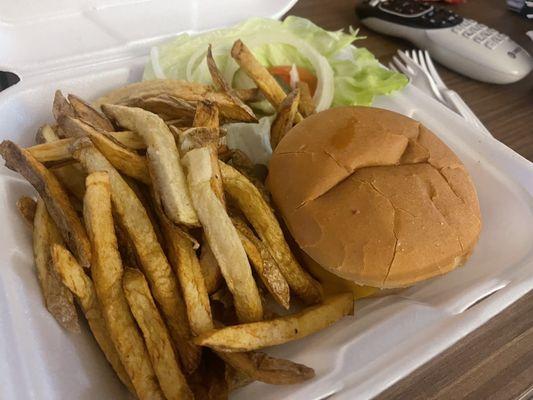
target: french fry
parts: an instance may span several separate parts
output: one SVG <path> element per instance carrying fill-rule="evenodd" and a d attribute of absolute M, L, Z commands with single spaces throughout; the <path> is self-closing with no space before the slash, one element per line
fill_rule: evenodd
<path fill-rule="evenodd" d="M 72 294 L 61 282 L 51 264 L 50 246 L 55 243 L 62 244 L 63 241 L 57 228 L 51 218 L 43 201 L 40 197 L 37 203 L 33 223 L 33 250 L 38 279 L 43 295 L 46 307 L 62 327 L 73 332 L 80 332 L 77 312 L 73 300 Z"/>
<path fill-rule="evenodd" d="M 296 84 L 296 88 L 298 88 L 300 92 L 300 100 L 298 105 L 298 109 L 301 114 L 305 118 L 315 113 L 315 105 L 312 96 L 310 92 L 309 85 L 305 82 L 299 80 Z"/>
<path fill-rule="evenodd" d="M 229 365 L 252 380 L 255 380 L 270 384 L 280 385 L 300 383 L 306 380 L 313 378 L 315 374 L 313 369 L 301 364 L 295 363 L 291 361 L 272 357 L 264 353 L 260 352 L 230 353 L 228 352 L 217 352 L 217 355 L 225 361 Z"/>
<path fill-rule="evenodd" d="M 64 117 L 61 122 L 60 125 L 67 134 L 76 137 L 89 137 L 95 146 L 108 160 L 115 168 L 124 174 L 147 184 L 151 183 L 148 167 L 145 157 L 141 156 L 134 152 L 126 149 L 122 146 L 117 144 L 112 140 L 95 129 L 90 125 L 81 120 L 69 117 Z"/>
<path fill-rule="evenodd" d="M 211 45 L 209 44 L 206 57 L 208 68 L 214 84 L 220 90 L 227 94 L 233 101 L 233 102 L 251 117 L 249 119 L 257 121 L 257 119 L 251 108 L 244 103 L 237 94 L 226 81 L 222 74 L 218 68 L 214 59 L 212 53 Z"/>
<path fill-rule="evenodd" d="M 3 141 L 0 145 L 0 153 L 6 161 L 6 166 L 11 169 L 16 171 L 26 178 L 30 184 L 34 187 L 43 199 L 50 214 L 59 229 L 62 237 L 84 267 L 89 267 L 91 260 L 91 248 L 84 228 L 66 193 L 55 176 L 33 157 L 29 152 L 10 141 Z"/>
<path fill-rule="evenodd" d="M 75 114 L 79 119 L 95 128 L 99 130 L 111 132 L 115 130 L 113 125 L 107 117 L 93 107 L 91 105 L 75 95 L 69 94 L 68 96 L 68 100 Z"/>
<path fill-rule="evenodd" d="M 123 228 L 117 223 L 115 223 L 115 232 L 117 239 L 118 247 L 121 257 L 123 264 L 129 267 L 139 267 L 139 265 L 135 251 L 134 245 L 129 237 Z M 117 220 L 118 218 L 113 217 Z"/>
<path fill-rule="evenodd" d="M 220 268 L 208 243 L 205 241 L 201 248 L 200 259 L 199 258 L 201 272 L 203 277 L 207 292 L 210 294 L 214 293 L 221 285 L 223 280 Z"/>
<path fill-rule="evenodd" d="M 49 124 L 45 124 L 38 129 L 35 139 L 36 144 L 41 144 L 58 140 L 59 138 L 55 131 L 53 129 Z"/>
<path fill-rule="evenodd" d="M 54 267 L 65 286 L 75 295 L 86 318 L 89 324 L 91 331 L 109 363 L 110 363 L 120 379 L 130 392 L 135 393 L 132 383 L 120 359 L 119 355 L 107 330 L 102 312 L 94 287 L 92 280 L 86 275 L 82 268 L 69 251 L 59 244 L 56 243 L 51 246 L 51 253 Z"/>
<path fill-rule="evenodd" d="M 185 305 L 180 293 L 177 280 L 162 249 L 147 212 L 137 196 L 121 176 L 106 159 L 92 144 L 88 139 L 81 139 L 73 152 L 73 157 L 81 162 L 89 172 L 104 171 L 108 172 L 111 189 L 111 196 L 117 220 L 127 233 L 133 244 L 143 271 L 147 277 L 153 294 L 167 323 L 174 344 L 178 350 L 183 365 L 186 371 L 194 371 L 200 362 L 200 349 L 190 341 L 191 335 Z"/>
<path fill-rule="evenodd" d="M 299 89 L 295 89 L 290 93 L 288 94 L 279 107 L 277 111 L 277 114 L 272 124 L 271 129 L 270 142 L 273 150 L 276 148 L 278 144 L 285 135 L 292 127 L 294 125 L 296 113 L 297 113 L 300 100 L 300 93 Z"/>
<path fill-rule="evenodd" d="M 161 118 L 166 121 L 176 120 L 177 119 L 189 121 L 189 125 L 191 124 L 194 117 L 195 110 L 195 106 L 186 101 L 168 94 L 161 94 L 151 97 L 136 97 L 129 99 L 126 105 L 130 107 L 136 107 L 141 108 L 158 115 Z"/>
<path fill-rule="evenodd" d="M 227 214 L 223 205 L 216 196 L 211 186 L 211 180 L 213 176 L 210 159 L 210 151 L 206 148 L 198 148 L 188 152 L 183 159 L 188 171 L 188 182 L 193 202 L 199 219 L 202 224 L 207 240 L 220 267 L 223 276 L 229 288 L 235 299 L 236 312 L 240 321 L 245 322 L 262 320 L 263 313 L 261 301 L 257 287 L 252 275 L 251 268 L 236 230 Z"/>
<path fill-rule="evenodd" d="M 252 53 L 244 44 L 241 40 L 237 40 L 234 44 L 231 50 L 231 55 L 239 65 L 254 82 L 269 102 L 273 105 L 275 109 L 278 109 L 287 95 L 275 79 L 263 65 L 262 66 Z M 295 117 L 295 122 L 300 122 L 303 118 L 298 112 Z"/>
<path fill-rule="evenodd" d="M 246 88 L 244 89 L 234 89 L 235 93 L 243 102 L 247 103 L 251 103 L 260 101 L 264 98 L 258 88 Z"/>
<path fill-rule="evenodd" d="M 164 122 L 157 115 L 141 109 L 114 105 L 104 105 L 103 109 L 105 113 L 124 127 L 138 133 L 147 144 L 147 155 L 155 189 L 160 199 L 165 213 L 173 223 L 194 226 L 198 225 L 198 218 L 192 204 L 186 179 L 180 160 L 180 156 L 173 136 Z"/>
<path fill-rule="evenodd" d="M 73 161 L 72 160 L 70 148 L 77 138 L 71 137 L 60 139 L 57 136 L 51 129 L 42 130 L 48 132 L 41 137 L 42 143 L 26 148 L 38 161 L 46 165 L 51 163 L 54 165 Z M 99 134 L 112 141 L 117 145 L 129 150 L 142 150 L 146 149 L 146 145 L 142 139 L 135 133 L 128 131 L 122 131 L 118 132 L 99 132 Z"/>
<path fill-rule="evenodd" d="M 169 261 L 173 267 L 179 281 L 186 307 L 189 323 L 193 334 L 197 335 L 208 330 L 213 329 L 213 323 L 209 298 L 199 261 L 189 236 L 179 227 L 171 223 L 159 209 L 159 219 L 166 242 Z"/>
<path fill-rule="evenodd" d="M 232 221 L 238 232 L 245 250 L 252 265 L 266 287 L 273 297 L 276 302 L 286 309 L 289 309 L 290 299 L 290 293 L 288 284 L 279 269 L 276 262 L 265 245 L 259 240 L 248 226 L 241 219 L 233 217 Z"/>
<path fill-rule="evenodd" d="M 211 187 L 213 191 L 222 204 L 225 205 L 224 193 L 219 166 L 218 165 L 218 153 L 219 121 L 218 110 L 213 102 L 202 101 L 198 102 L 194 119 L 193 124 L 196 127 L 204 127 L 209 129 L 213 129 L 216 133 L 216 137 L 214 141 L 206 144 L 206 147 L 209 151 L 212 175 L 210 181 Z"/>
<path fill-rule="evenodd" d="M 81 201 L 83 198 L 85 190 L 85 178 L 86 176 L 79 165 L 71 164 L 62 166 L 52 169 L 52 173 L 56 176 L 59 181 L 76 199 Z M 35 139 L 42 141 L 42 145 L 57 146 L 53 143 L 60 143 L 62 140 L 50 126 L 45 126 L 40 129 L 41 134 Z M 68 159 L 62 160 L 56 160 L 58 165 L 59 163 L 72 161 L 69 154 Z M 38 155 L 34 155 L 35 158 L 42 163 L 45 162 L 39 159 Z M 27 149 L 31 154 L 31 147 Z"/>
<path fill-rule="evenodd" d="M 145 277 L 139 270 L 129 268 L 125 271 L 123 279 L 123 289 L 131 310 L 143 334 L 147 349 L 162 390 L 167 400 L 180 400 L 193 399 L 193 395 L 181 370 L 176 359 L 168 331 L 153 299 Z"/>
<path fill-rule="evenodd" d="M 27 226 L 31 228 L 33 227 L 33 223 L 35 216 L 37 204 L 35 200 L 27 196 L 23 196 L 17 201 L 16 205 L 23 219 Z"/>
<path fill-rule="evenodd" d="M 208 146 L 213 144 L 217 144 L 216 147 L 220 148 L 220 135 L 219 128 L 198 127 L 194 127 L 178 131 L 174 126 L 171 129 L 180 146 L 180 153 L 183 154 L 195 148 Z M 218 148 L 217 153 L 218 155 Z"/>
<path fill-rule="evenodd" d="M 255 122 L 255 119 L 251 119 L 250 115 L 237 105 L 234 102 L 227 94 L 213 91 L 210 86 L 198 83 L 167 79 L 159 80 L 155 80 L 133 83 L 116 89 L 96 100 L 95 106 L 100 106 L 104 104 L 120 104 L 127 105 L 132 98 L 140 97 L 145 98 L 157 96 L 164 94 L 184 100 L 194 105 L 199 101 L 206 100 L 216 103 L 223 119 L 227 121 Z"/>
<path fill-rule="evenodd" d="M 322 292 L 320 284 L 316 281 L 299 265 L 286 242 L 280 226 L 272 210 L 263 198 L 258 190 L 252 183 L 236 170 L 228 165 L 220 162 L 220 167 L 225 191 L 237 205 L 251 224 L 261 240 L 265 243 L 290 287 L 300 298 L 309 304 L 318 303 L 322 298 Z"/>
<path fill-rule="evenodd" d="M 225 378 L 229 393 L 237 389 L 245 386 L 253 382 L 253 380 L 241 371 L 238 370 L 232 367 L 228 364 L 226 364 L 225 373 Z"/>
<path fill-rule="evenodd" d="M 84 203 L 84 216 L 87 229 L 94 251 L 94 259 L 92 269 L 92 275 L 97 297 L 100 303 L 107 328 L 123 365 L 129 376 L 137 394 L 140 399 L 164 399 L 151 363 L 150 358 L 142 338 L 137 329 L 122 288 L 123 266 L 118 252 L 111 207 L 111 192 L 109 178 L 107 172 L 93 172 L 87 178 L 87 188 Z"/>
<path fill-rule="evenodd" d="M 55 119 L 58 123 L 64 116 L 76 117 L 76 113 L 74 109 L 64 96 L 60 90 L 56 90 L 53 102 L 52 112 Z"/>
<path fill-rule="evenodd" d="M 300 312 L 275 319 L 226 327 L 204 333 L 195 338 L 195 342 L 199 345 L 206 346 L 221 352 L 241 352 L 255 350 L 270 346 L 278 345 L 302 338 L 326 328 L 346 315 L 353 313 L 354 304 L 352 293 L 344 293 L 325 298 L 324 303 L 307 308 Z"/>

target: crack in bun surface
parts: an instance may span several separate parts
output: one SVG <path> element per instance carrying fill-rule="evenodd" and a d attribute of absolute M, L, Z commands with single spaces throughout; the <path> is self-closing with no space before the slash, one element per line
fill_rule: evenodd
<path fill-rule="evenodd" d="M 294 238 L 303 251 L 328 271 L 359 284 L 385 288 L 405 287 L 422 280 L 451 271 L 466 261 L 478 239 L 481 227 L 481 217 L 475 188 L 464 166 L 455 154 L 439 139 L 419 122 L 391 111 L 368 107 L 339 107 L 310 116 L 289 131 L 277 147 L 270 161 L 268 183 L 274 201 Z"/>

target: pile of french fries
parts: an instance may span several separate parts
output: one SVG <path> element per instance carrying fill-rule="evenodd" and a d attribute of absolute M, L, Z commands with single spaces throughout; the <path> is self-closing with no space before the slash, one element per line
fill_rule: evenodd
<path fill-rule="evenodd" d="M 354 310 L 352 294 L 342 293 L 324 298 L 320 284 L 300 266 L 289 247 L 269 203 L 262 176 L 254 173 L 254 165 L 241 153 L 226 148 L 221 123 L 234 121 L 254 123 L 258 120 L 248 104 L 263 96 L 278 110 L 270 132 L 274 148 L 293 125 L 314 112 L 309 90 L 302 84 L 287 94 L 240 40 L 235 43 L 230 54 L 257 85 L 258 90 L 234 90 L 223 78 L 208 48 L 206 58 L 214 87 L 190 82 L 163 80 L 137 83 L 114 90 L 91 104 L 71 94 L 66 98 L 58 90 L 53 105 L 54 124 L 41 127 L 34 146 L 24 148 L 5 140 L 0 146 L 7 167 L 20 173 L 38 191 L 38 201 L 25 196 L 16 203 L 25 221 L 32 227 L 36 271 L 47 309 L 66 330 L 79 332 L 77 301 L 100 348 L 124 385 L 140 399 L 224 399 L 234 389 L 257 380 L 272 384 L 295 384 L 314 377 L 312 368 L 264 354 L 256 350 L 302 338 L 328 326 Z M 288 313 L 296 297 L 307 307 Z"/>

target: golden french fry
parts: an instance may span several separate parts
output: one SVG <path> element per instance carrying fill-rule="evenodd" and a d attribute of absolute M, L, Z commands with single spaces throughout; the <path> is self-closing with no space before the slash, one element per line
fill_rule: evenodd
<path fill-rule="evenodd" d="M 39 162 L 46 164 L 53 163 L 53 165 L 72 161 L 70 148 L 77 138 L 71 137 L 60 139 L 57 136 L 51 129 L 41 137 L 42 143 L 26 148 Z M 116 144 L 130 150 L 142 150 L 146 148 L 144 141 L 135 133 L 128 131 L 122 131 L 118 132 L 101 132 L 99 133 Z"/>
<path fill-rule="evenodd" d="M 97 297 L 100 303 L 107 328 L 123 365 L 129 376 L 137 394 L 140 399 L 164 399 L 151 363 L 150 358 L 142 338 L 137 329 L 122 288 L 123 266 L 118 252 L 111 207 L 111 190 L 108 174 L 104 172 L 93 172 L 87 178 L 86 184 L 87 188 L 84 200 L 84 216 L 87 229 L 94 251 L 94 258 L 91 270 Z"/>
<path fill-rule="evenodd" d="M 322 298 L 322 292 L 320 284 L 316 281 L 299 265 L 286 242 L 280 226 L 272 210 L 263 198 L 257 188 L 245 177 L 236 170 L 228 165 L 220 162 L 220 167 L 225 191 L 235 202 L 251 224 L 261 240 L 266 245 L 292 290 L 307 303 L 311 304 L 320 302 Z"/>
<path fill-rule="evenodd" d="M 159 207 L 155 207 L 159 215 L 159 220 L 161 225 L 167 248 L 168 258 L 178 278 L 186 306 L 189 323 L 193 334 L 197 335 L 213 328 L 213 323 L 209 298 L 199 261 L 196 255 L 190 236 L 184 232 L 181 228 L 171 223 L 162 212 Z"/>
<path fill-rule="evenodd" d="M 299 89 L 295 89 L 290 93 L 289 93 L 278 108 L 276 117 L 273 122 L 271 128 L 270 142 L 273 150 L 275 149 L 280 141 L 291 128 L 294 125 L 296 113 L 298 112 L 298 107 L 300 100 L 300 93 Z"/>
<path fill-rule="evenodd" d="M 37 204 L 35 200 L 27 196 L 23 196 L 17 201 L 16 205 L 24 221 L 30 228 L 33 227 L 33 223 L 35 216 Z"/>
<path fill-rule="evenodd" d="M 69 94 L 68 96 L 68 100 L 75 114 L 79 119 L 95 128 L 99 130 L 106 131 L 110 132 L 115 130 L 113 125 L 106 116 L 101 113 L 88 103 L 83 100 L 75 95 Z"/>
<path fill-rule="evenodd" d="M 278 109 L 285 98 L 286 94 L 279 84 L 266 68 L 261 64 L 259 62 L 248 48 L 244 44 L 241 40 L 237 40 L 234 44 L 231 50 L 231 55 L 239 65 L 255 83 L 259 89 L 265 96 L 268 101 L 273 105 L 275 109 Z M 295 119 L 297 123 L 302 119 L 301 115 L 297 112 Z"/>
<path fill-rule="evenodd" d="M 298 106 L 299 111 L 302 115 L 305 118 L 315 113 L 315 106 L 309 87 L 308 83 L 301 81 L 297 81 L 296 86 L 300 92 L 300 100 Z"/>
<path fill-rule="evenodd" d="M 85 178 L 86 176 L 78 164 L 69 164 L 52 169 L 52 173 L 56 176 L 60 183 L 78 200 L 82 201 L 85 190 Z M 49 125 L 48 128 L 42 127 L 40 131 L 41 133 L 36 139 L 40 141 L 44 145 L 54 146 L 62 141 L 53 129 Z M 39 158 L 39 154 L 35 155 L 31 150 L 31 147 L 27 149 L 39 162 L 44 163 L 44 161 Z M 70 153 L 67 159 L 59 160 L 55 160 L 59 165 L 63 162 L 71 162 Z"/>
<path fill-rule="evenodd" d="M 230 353 L 228 352 L 217 352 L 217 355 L 225 361 L 229 365 L 252 380 L 255 380 L 270 384 L 280 385 L 300 383 L 315 376 L 314 370 L 304 365 L 292 362 L 288 360 L 275 358 L 261 352 Z"/>
<path fill-rule="evenodd" d="M 80 332 L 77 312 L 74 304 L 72 295 L 68 289 L 62 284 L 51 263 L 50 246 L 55 243 L 62 244 L 63 240 L 56 226 L 52 220 L 43 201 L 40 197 L 37 202 L 33 223 L 33 250 L 38 280 L 40 284 L 46 307 L 62 327 L 73 332 Z"/>
<path fill-rule="evenodd" d="M 237 389 L 245 386 L 253 382 L 253 380 L 241 371 L 234 368 L 230 365 L 226 363 L 225 374 L 225 378 L 229 393 Z"/>
<path fill-rule="evenodd" d="M 92 144 L 88 139 L 81 139 L 73 153 L 73 157 L 79 160 L 89 172 L 104 171 L 108 172 L 111 189 L 111 194 L 115 215 L 119 223 L 127 233 L 133 244 L 143 271 L 146 275 L 155 298 L 167 323 L 173 341 L 179 353 L 184 367 L 186 371 L 194 371 L 200 362 L 200 349 L 191 342 L 191 334 L 185 306 L 179 290 L 177 279 L 171 268 L 158 240 L 154 228 L 146 211 L 138 197 L 122 177 L 109 162 Z"/>
<path fill-rule="evenodd" d="M 64 240 L 77 257 L 83 267 L 89 267 L 91 260 L 91 248 L 84 228 L 66 193 L 55 176 L 33 157 L 29 152 L 10 141 L 3 141 L 0 145 L 0 153 L 5 160 L 7 167 L 20 173 L 39 193 L 43 199 L 50 214 L 59 229 Z"/>
<path fill-rule="evenodd" d="M 268 249 L 255 235 L 245 222 L 238 218 L 232 218 L 233 223 L 238 232 L 245 250 L 252 265 L 266 287 L 273 297 L 276 302 L 286 309 L 288 309 L 290 304 L 290 292 L 288 284 L 279 269 L 276 262 L 273 258 Z"/>
<path fill-rule="evenodd" d="M 250 116 L 251 120 L 257 121 L 257 119 L 251 108 L 245 104 L 237 94 L 226 81 L 217 66 L 212 54 L 211 45 L 209 44 L 206 57 L 208 68 L 214 84 L 222 91 L 228 95 L 234 102 L 234 103 Z"/>
<path fill-rule="evenodd" d="M 96 294 L 92 280 L 86 275 L 82 268 L 69 251 L 60 244 L 52 244 L 51 253 L 54 267 L 65 286 L 75 295 L 88 322 L 92 333 L 105 356 L 124 385 L 133 393 L 135 392 L 130 379 L 120 359 L 119 355 L 107 330 L 101 308 L 98 300 Z"/>
<path fill-rule="evenodd" d="M 210 181 L 212 190 L 223 205 L 225 204 L 223 187 L 222 184 L 220 170 L 218 164 L 218 154 L 219 122 L 218 109 L 214 103 L 205 101 L 200 101 L 197 105 L 196 111 L 193 124 L 196 127 L 203 127 L 214 130 L 216 137 L 215 141 L 207 144 L 206 146 L 209 151 L 212 175 Z"/>
<path fill-rule="evenodd" d="M 239 237 L 223 205 L 216 196 L 211 186 L 211 180 L 213 176 L 210 159 L 210 152 L 206 147 L 190 150 L 183 159 L 188 171 L 188 182 L 194 206 L 204 230 L 207 240 L 220 267 L 223 276 L 229 288 L 235 299 L 236 312 L 240 321 L 245 322 L 261 320 L 263 315 L 262 305 L 257 287 L 252 275 L 251 268 Z"/>
<path fill-rule="evenodd" d="M 60 124 L 64 131 L 76 137 L 88 136 L 96 147 L 108 160 L 115 168 L 124 174 L 149 185 L 151 181 L 147 163 L 145 157 L 127 149 L 111 140 L 106 136 L 102 134 L 90 125 L 80 120 L 69 117 L 65 117 Z"/>
<path fill-rule="evenodd" d="M 223 328 L 204 333 L 195 338 L 195 342 L 200 345 L 209 347 L 222 352 L 243 352 L 281 344 L 294 340 L 302 338 L 326 328 L 346 315 L 353 313 L 354 305 L 352 293 L 343 293 L 324 299 L 323 303 L 305 309 L 298 313 L 270 320 L 236 325 Z"/>
<path fill-rule="evenodd" d="M 60 90 L 56 90 L 53 102 L 52 112 L 54 117 L 57 122 L 59 122 L 61 118 L 66 117 L 64 116 L 76 117 L 76 112 L 72 106 L 63 95 Z"/>
<path fill-rule="evenodd" d="M 186 101 L 168 94 L 161 94 L 151 97 L 136 97 L 129 99 L 125 105 L 132 107 L 136 107 L 141 108 L 158 115 L 161 118 L 167 122 L 178 119 L 188 121 L 190 125 L 194 117 L 195 109 L 193 105 Z"/>
<path fill-rule="evenodd" d="M 44 124 L 46 125 L 41 126 L 37 132 L 35 139 L 36 144 L 41 144 L 58 140 L 59 138 L 55 131 L 54 130 L 49 124 Z"/>
<path fill-rule="evenodd" d="M 153 299 L 145 277 L 139 270 L 128 268 L 125 272 L 123 278 L 123 289 L 131 310 L 143 334 L 147 349 L 162 390 L 167 400 L 178 400 L 193 399 L 193 395 L 179 366 L 172 345 L 168 331 Z"/>
<path fill-rule="evenodd" d="M 199 259 L 201 271 L 206 288 L 207 292 L 210 294 L 214 293 L 219 288 L 223 281 L 221 272 L 215 257 L 208 243 L 205 241 L 201 248 L 200 259 Z"/>
<path fill-rule="evenodd" d="M 180 146 L 180 153 L 184 154 L 190 150 L 201 147 L 205 147 L 217 143 L 217 154 L 220 147 L 220 128 L 194 127 L 183 130 L 179 130 L 174 127 L 170 128 L 174 135 L 175 139 L 177 138 L 177 142 Z"/>
<path fill-rule="evenodd" d="M 147 156 L 155 190 L 160 199 L 165 213 L 173 223 L 190 226 L 198 225 L 198 218 L 191 202 L 188 186 L 181 162 L 179 153 L 173 136 L 162 119 L 156 115 L 142 109 L 115 105 L 104 105 L 103 109 L 106 114 L 115 120 L 122 126 L 138 133 L 147 144 Z"/>
<path fill-rule="evenodd" d="M 153 80 L 134 83 L 121 87 L 96 100 L 95 105 L 100 106 L 104 104 L 128 104 L 131 98 L 138 97 L 146 98 L 157 96 L 164 94 L 180 99 L 184 100 L 194 105 L 197 101 L 208 100 L 216 103 L 222 116 L 225 121 L 231 121 L 252 122 L 256 119 L 251 119 L 250 115 L 245 112 L 238 106 L 234 102 L 227 94 L 213 91 L 210 86 L 197 83 L 178 80 L 163 79 Z"/>

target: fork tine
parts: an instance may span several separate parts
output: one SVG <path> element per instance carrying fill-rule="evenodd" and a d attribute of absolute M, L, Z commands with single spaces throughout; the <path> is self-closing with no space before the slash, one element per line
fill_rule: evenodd
<path fill-rule="evenodd" d="M 409 71 L 408 71 L 406 66 L 395 56 L 392 57 L 392 61 L 391 63 L 401 72 L 407 75 L 409 74 Z"/>
<path fill-rule="evenodd" d="M 433 62 L 428 51 L 426 50 L 425 49 L 424 54 L 429 71 L 431 75 L 436 82 L 439 87 L 443 87 L 446 88 L 446 86 L 442 80 L 438 72 L 435 67 Z"/>
<path fill-rule="evenodd" d="M 411 53 L 410 56 L 416 64 L 420 65 L 420 61 L 417 56 L 416 50 L 413 49 L 409 52 Z"/>
<path fill-rule="evenodd" d="M 411 68 L 415 70 L 420 69 L 420 68 L 417 63 L 410 58 L 407 54 L 402 51 L 398 50 L 397 54 L 406 65 Z"/>
<path fill-rule="evenodd" d="M 388 68 L 396 72 L 400 72 L 391 61 L 388 65 L 390 67 Z"/>
<path fill-rule="evenodd" d="M 430 75 L 431 75 L 426 64 L 425 58 L 422 50 L 418 50 L 419 59 L 420 61 L 419 63 L 423 70 Z"/>

